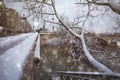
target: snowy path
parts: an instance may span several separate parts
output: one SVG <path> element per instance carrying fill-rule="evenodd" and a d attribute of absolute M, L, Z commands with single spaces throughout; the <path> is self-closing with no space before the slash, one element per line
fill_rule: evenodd
<path fill-rule="evenodd" d="M 12 48 L 8 49 L 5 53 L 4 51 L 4 54 L 0 56 L 0 80 L 20 80 L 22 73 L 22 66 L 24 66 L 24 62 L 26 58 L 29 54 L 29 53 L 33 46 L 33 42 L 34 43 L 37 36 L 37 33 L 32 33 L 30 34 L 25 34 L 30 36 L 29 37 L 17 45 Z"/>
<path fill-rule="evenodd" d="M 0 39 L 0 55 L 1 55 L 8 49 L 13 47 L 25 39 L 32 34 L 34 33 L 28 33 L 26 34 L 22 34 L 14 36 L 7 37 L 1 38 Z"/>
<path fill-rule="evenodd" d="M 6 42 L 15 40 L 21 38 L 19 37 L 24 37 L 32 34 L 34 33 L 24 33 L 26 34 L 21 34 L 14 36 L 4 37 L 0 38 L 0 44 L 1 42 L 2 41 Z"/>

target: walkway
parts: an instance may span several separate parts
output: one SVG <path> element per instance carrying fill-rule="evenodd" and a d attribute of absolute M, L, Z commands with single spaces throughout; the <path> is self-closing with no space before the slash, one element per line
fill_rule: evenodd
<path fill-rule="evenodd" d="M 3 51 L 2 55 L 0 57 L 0 80 L 20 80 L 20 79 L 22 75 L 22 68 L 25 64 L 24 63 L 26 59 L 29 54 L 29 53 L 33 46 L 33 44 L 37 36 L 37 33 L 30 33 L 28 34 L 24 34 L 11 37 L 0 38 L 1 42 L 0 40 L 0 43 L 2 43 L 2 46 L 0 46 L 1 49 L 4 45 L 5 46 L 6 46 L 6 47 L 5 51 Z M 8 45 L 11 47 L 7 47 L 6 45 Z M 18 42 L 16 45 L 16 41 Z M 14 45 L 10 45 L 10 44 L 14 44 Z M 15 44 L 14 43 L 15 41 Z"/>

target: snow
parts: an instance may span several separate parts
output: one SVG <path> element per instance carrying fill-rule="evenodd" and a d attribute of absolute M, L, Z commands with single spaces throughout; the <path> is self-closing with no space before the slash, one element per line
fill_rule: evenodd
<path fill-rule="evenodd" d="M 120 46 L 120 42 L 118 40 L 117 45 L 119 48 Z"/>
<path fill-rule="evenodd" d="M 0 26 L 0 32 L 4 29 L 2 28 L 4 27 Z"/>
<path fill-rule="evenodd" d="M 61 39 L 59 38 L 53 38 L 45 41 L 45 45 L 47 45 L 52 46 L 53 44 L 53 46 L 58 45 L 61 43 Z"/>
<path fill-rule="evenodd" d="M 33 44 L 37 36 L 37 33 L 31 33 L 33 34 L 29 35 L 29 37 L 17 45 L 12 48 L 8 49 L 5 53 L 4 51 L 4 54 L 0 56 L 0 80 L 20 80 L 22 73 L 22 67 L 24 64 L 25 60 L 29 54 L 29 53 L 33 46 Z"/>
<path fill-rule="evenodd" d="M 51 80 L 61 80 L 59 76 L 53 75 L 52 74 Z"/>
<path fill-rule="evenodd" d="M 110 69 L 101 63 L 96 60 L 90 53 L 88 50 L 87 46 L 85 42 L 84 35 L 80 35 L 82 36 L 80 37 L 83 49 L 83 51 L 85 55 L 91 64 L 95 67 L 101 72 L 108 73 L 113 73 Z"/>
<path fill-rule="evenodd" d="M 38 33 L 37 45 L 36 43 L 36 45 L 34 57 L 40 59 L 40 37 Z"/>
<path fill-rule="evenodd" d="M 120 11 L 120 0 L 109 0 L 110 5 L 116 10 Z"/>
<path fill-rule="evenodd" d="M 70 19 L 66 19 L 69 21 L 69 20 L 72 21 L 74 20 L 75 16 L 79 14 L 83 14 L 82 12 L 87 8 L 83 7 L 83 8 L 78 7 L 73 3 L 78 2 L 79 2 L 79 0 L 61 0 L 63 1 L 59 0 L 57 1 L 56 2 L 56 9 L 59 15 L 64 15 Z M 111 32 L 111 28 L 114 26 L 116 26 L 116 24 L 114 20 L 112 19 L 114 18 L 109 16 L 111 15 L 116 16 L 112 14 L 114 13 L 111 12 L 108 16 L 108 14 L 104 14 L 101 19 L 101 16 L 100 16 L 93 19 L 92 18 L 93 23 L 93 27 L 90 28 L 91 25 L 87 25 L 92 23 L 87 22 L 89 23 L 86 24 L 86 30 L 91 31 L 92 29 L 97 33 L 103 33 L 109 31 L 110 34 Z M 29 11 L 24 8 L 25 7 L 25 3 L 23 2 L 13 2 L 9 3 L 5 3 L 7 7 L 14 9 L 15 9 L 22 17 L 24 13 L 26 17 L 27 15 L 28 17 Z M 34 15 L 33 15 L 27 19 L 30 23 L 33 27 L 34 26 L 35 29 L 38 28 L 42 27 L 43 25 L 42 23 L 38 25 L 36 23 L 36 19 L 32 19 Z M 120 1 L 120 0 L 109 0 L 109 2 L 113 8 L 118 9 L 120 10 L 120 5 L 118 1 Z M 51 32 L 52 30 L 52 26 L 49 25 L 51 24 L 46 24 L 46 28 L 48 28 Z M 102 12 L 97 11 L 93 11 L 93 14 L 92 15 L 98 14 Z M 104 3 L 108 2 L 108 0 L 97 0 Z M 101 9 L 103 9 L 99 7 L 98 10 L 100 9 L 102 11 Z M 35 23 L 37 25 L 34 25 L 34 21 Z M 4 1 L 8 1 L 10 0 L 6 0 Z M 41 19 L 40 23 L 42 21 Z M 64 1 L 64 3 L 62 2 Z M 72 9 L 72 13 L 71 11 Z M 115 5 L 116 4 L 118 5 Z"/>
<path fill-rule="evenodd" d="M 1 43 L 0 47 L 2 47 L 11 43 L 12 42 L 19 40 L 23 38 L 23 39 L 33 34 L 34 33 L 28 33 L 26 34 L 21 34 L 16 36 L 12 36 L 1 38 L 0 39 L 0 45 Z"/>
<path fill-rule="evenodd" d="M 46 40 L 44 44 L 44 45 L 51 46 L 63 45 L 69 42 L 69 39 L 56 38 L 52 38 L 47 40 Z"/>
<path fill-rule="evenodd" d="M 107 76 L 111 76 L 116 77 L 114 76 L 119 77 L 120 77 L 120 74 L 118 73 L 108 73 L 96 72 L 87 72 L 77 71 L 79 72 L 71 71 L 57 71 L 53 72 L 53 73 L 57 74 L 55 73 L 62 74 L 69 74 L 67 75 L 71 74 L 75 74 L 74 75 L 76 74 L 79 75 L 77 74 L 82 75 L 89 75 L 98 76 L 96 75 L 100 76 L 104 76 L 102 75 Z M 53 75 L 51 76 L 56 77 L 58 75 Z"/>
<path fill-rule="evenodd" d="M 24 9 L 25 3 L 23 2 L 13 2 L 7 3 L 6 1 L 8 0 L 4 1 L 6 6 L 9 8 L 15 9 L 19 14 L 21 16 L 23 16 L 23 14 L 28 14 L 26 9 Z"/>
<path fill-rule="evenodd" d="M 1 7 L 2 3 L 0 0 L 0 5 Z"/>

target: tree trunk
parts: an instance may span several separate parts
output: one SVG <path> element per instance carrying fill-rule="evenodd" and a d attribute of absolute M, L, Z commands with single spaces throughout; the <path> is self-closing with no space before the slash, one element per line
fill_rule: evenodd
<path fill-rule="evenodd" d="M 113 73 L 111 70 L 96 60 L 90 53 L 87 48 L 84 37 L 84 33 L 83 29 L 81 35 L 77 34 L 69 27 L 64 23 L 58 15 L 56 11 L 55 6 L 53 0 L 51 0 L 53 9 L 57 18 L 62 25 L 74 36 L 79 39 L 82 43 L 83 51 L 89 62 L 96 68 L 101 72 L 109 73 Z"/>
<path fill-rule="evenodd" d="M 87 48 L 84 37 L 84 34 L 83 34 L 80 39 L 82 43 L 83 50 L 85 55 L 91 64 L 95 67 L 101 72 L 112 73 L 112 71 L 108 68 L 96 60 L 90 53 Z"/>

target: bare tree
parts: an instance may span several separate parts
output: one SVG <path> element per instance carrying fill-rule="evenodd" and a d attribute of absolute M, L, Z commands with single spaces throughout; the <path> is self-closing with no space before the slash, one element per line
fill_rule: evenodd
<path fill-rule="evenodd" d="M 95 67 L 100 71 L 103 72 L 112 73 L 112 71 L 108 68 L 96 60 L 90 53 L 87 48 L 84 37 L 84 29 L 82 29 L 82 31 L 80 35 L 76 33 L 62 21 L 60 17 L 59 17 L 55 8 L 55 1 L 51 0 L 53 9 L 57 18 L 64 27 L 73 35 L 81 41 L 82 45 L 83 51 L 85 55 L 91 64 Z M 83 28 L 85 24 L 85 23 L 88 18 L 89 12 L 88 13 L 85 20 L 82 25 Z"/>
<path fill-rule="evenodd" d="M 107 0 L 105 3 L 104 0 L 85 0 L 86 1 L 86 3 L 84 3 L 84 4 L 95 4 L 95 5 L 106 6 L 110 7 L 114 12 L 120 14 L 120 0 Z M 76 3 L 76 4 L 81 4 L 81 3 Z M 83 4 L 83 3 L 82 4 Z"/>
<path fill-rule="evenodd" d="M 66 24 L 59 16 L 56 10 L 55 1 L 56 0 L 44 0 L 40 1 L 33 1 L 36 2 L 38 4 L 43 5 L 41 6 L 39 6 L 35 7 L 35 3 L 34 6 L 31 8 L 28 9 L 33 10 L 33 12 L 37 15 L 39 14 L 43 14 L 42 15 L 42 18 L 40 18 L 45 20 L 46 17 L 43 17 L 45 15 L 50 15 L 54 16 L 55 15 L 57 20 L 56 21 L 60 23 L 58 24 L 60 24 L 70 33 L 78 39 L 79 39 L 79 40 L 82 44 L 82 48 L 85 55 L 90 63 L 101 72 L 109 73 L 113 73 L 110 69 L 101 63 L 96 60 L 91 54 L 88 49 L 85 41 L 85 37 L 84 35 L 85 31 L 84 27 L 89 17 L 90 15 L 91 17 L 90 11 L 91 13 L 90 4 L 102 5 L 107 6 L 108 6 L 115 12 L 119 14 L 120 14 L 120 11 L 118 7 L 119 7 L 119 1 L 114 3 L 114 4 L 118 4 L 115 8 L 113 4 L 110 0 L 107 1 L 109 2 L 105 3 L 101 3 L 96 1 L 98 0 L 83 0 L 86 2 L 84 3 L 75 3 L 78 4 L 82 4 L 86 5 L 87 4 L 88 11 L 87 12 L 85 16 L 84 15 L 84 19 L 81 23 L 80 21 L 81 25 L 80 29 L 82 30 L 80 34 L 77 34 L 76 32 L 72 30 L 72 28 L 67 25 Z M 40 10 L 38 9 L 39 10 L 34 10 L 35 8 L 40 8 Z M 43 6 L 45 5 L 46 5 L 48 6 Z M 47 8 L 47 12 L 46 10 Z"/>
<path fill-rule="evenodd" d="M 79 39 L 82 44 L 82 47 L 83 51 L 89 62 L 101 72 L 113 73 L 112 72 L 109 68 L 108 68 L 96 60 L 90 53 L 87 48 L 87 46 L 85 42 L 84 33 L 85 32 L 84 29 L 85 24 L 89 17 L 90 9 L 89 4 L 88 7 L 88 11 L 85 17 L 84 16 L 84 20 L 82 22 L 82 27 L 80 27 L 82 30 L 83 31 L 79 34 L 78 34 L 74 31 L 67 25 L 66 24 L 59 16 L 56 10 L 55 4 L 55 0 L 51 0 L 47 1 L 44 1 L 45 5 L 48 4 L 50 4 L 48 6 L 50 7 L 48 8 L 52 10 L 48 13 L 46 14 L 48 15 L 51 15 L 51 11 L 53 15 L 54 14 L 56 17 L 58 21 L 59 23 L 60 21 L 60 25 L 61 23 L 63 27 L 74 36 Z M 47 13 L 45 12 L 43 13 L 43 10 L 42 12 L 44 15 L 47 15 L 45 14 L 44 13 Z M 40 8 L 42 7 L 42 9 L 44 8 L 42 5 Z M 40 11 L 39 13 L 41 13 Z"/>

